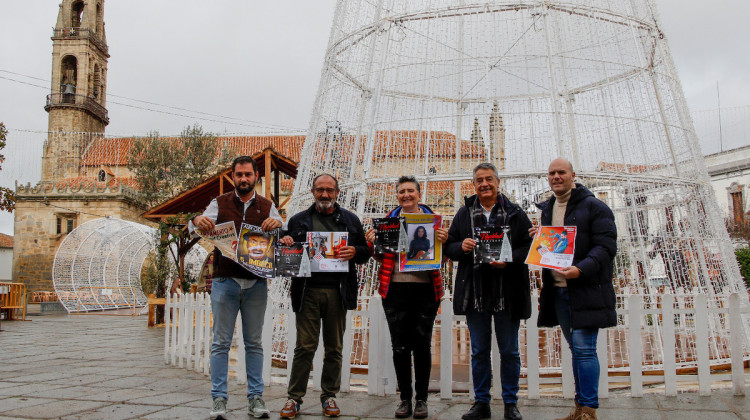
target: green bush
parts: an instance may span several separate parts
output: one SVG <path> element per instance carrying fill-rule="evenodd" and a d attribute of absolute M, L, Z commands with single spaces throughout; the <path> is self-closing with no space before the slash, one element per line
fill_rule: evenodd
<path fill-rule="evenodd" d="M 735 251 L 736 256 L 742 276 L 747 286 L 750 290 L 750 248 L 740 248 Z"/>

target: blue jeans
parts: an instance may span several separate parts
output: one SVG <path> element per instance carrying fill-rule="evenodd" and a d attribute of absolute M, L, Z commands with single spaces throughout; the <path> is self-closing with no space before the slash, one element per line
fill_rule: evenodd
<path fill-rule="evenodd" d="M 519 387 L 519 380 L 521 365 L 518 344 L 518 332 L 521 320 L 512 320 L 507 310 L 493 313 L 469 310 L 466 315 L 467 324 L 469 328 L 472 352 L 471 359 L 471 365 L 475 397 L 475 401 L 489 403 L 491 398 L 490 392 L 492 374 L 491 357 L 492 321 L 494 317 L 495 332 L 501 358 L 501 364 L 500 369 L 503 401 L 507 404 L 516 404 Z"/>
<path fill-rule="evenodd" d="M 566 288 L 556 287 L 556 296 L 555 305 L 557 317 L 563 334 L 570 348 L 572 355 L 572 361 L 575 384 L 575 401 L 580 405 L 595 409 L 599 407 L 598 398 L 598 391 L 600 367 L 596 349 L 598 333 L 599 329 L 572 329 L 571 324 L 571 314 L 569 294 Z"/>
<path fill-rule="evenodd" d="M 247 398 L 257 395 L 262 395 L 264 387 L 262 376 L 263 353 L 262 344 L 262 332 L 267 300 L 267 285 L 265 280 L 258 280 L 251 288 L 242 290 L 239 284 L 231 278 L 227 277 L 213 278 L 211 300 L 213 319 L 213 339 L 210 358 L 210 368 L 212 388 L 211 393 L 213 398 L 223 397 L 227 398 L 228 355 L 232 339 L 237 313 L 241 313 L 244 344 L 247 382 Z"/>

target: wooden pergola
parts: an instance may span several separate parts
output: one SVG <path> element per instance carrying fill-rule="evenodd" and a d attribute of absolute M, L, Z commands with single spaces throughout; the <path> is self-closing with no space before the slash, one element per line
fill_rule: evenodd
<path fill-rule="evenodd" d="M 194 187 L 152 208 L 140 216 L 155 223 L 164 222 L 169 224 L 169 233 L 177 239 L 177 244 L 178 255 L 174 257 L 178 265 L 180 279 L 184 279 L 184 258 L 188 251 L 199 241 L 187 234 L 187 220 L 175 217 L 181 214 L 187 214 L 202 213 L 214 198 L 234 189 L 234 184 L 231 176 L 232 168 L 228 167 Z M 287 204 L 291 194 L 283 202 L 279 204 L 281 177 L 281 172 L 293 178 L 297 177 L 297 163 L 270 148 L 266 148 L 252 156 L 257 164 L 259 175 L 257 180 L 264 179 L 264 196 L 272 201 L 280 209 Z"/>
<path fill-rule="evenodd" d="M 203 212 L 212 199 L 234 189 L 234 184 L 231 177 L 231 167 L 228 167 L 196 186 L 156 206 L 142 214 L 142 217 L 154 222 L 164 221 L 168 218 L 180 214 L 199 213 Z M 251 156 L 256 160 L 259 172 L 259 179 L 264 179 L 264 196 L 274 202 L 277 208 L 282 208 L 288 203 L 291 194 L 283 202 L 279 202 L 280 196 L 281 172 L 293 178 L 297 178 L 297 163 L 269 147 Z"/>

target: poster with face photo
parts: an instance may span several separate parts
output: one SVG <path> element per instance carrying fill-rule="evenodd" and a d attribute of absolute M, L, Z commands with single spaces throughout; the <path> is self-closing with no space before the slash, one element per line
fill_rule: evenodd
<path fill-rule="evenodd" d="M 399 261 L 399 270 L 402 272 L 407 272 L 433 270 L 440 268 L 442 256 L 442 243 L 437 242 L 435 231 L 442 226 L 442 218 L 440 215 L 428 214 L 403 214 L 408 245 L 407 251 L 400 254 Z"/>
<path fill-rule="evenodd" d="M 276 240 L 276 236 L 275 231 L 270 232 L 266 232 L 257 226 L 246 224 L 242 224 L 239 237 L 237 249 L 237 261 L 246 269 L 256 275 L 263 278 L 270 278 L 274 277 L 274 247 Z"/>

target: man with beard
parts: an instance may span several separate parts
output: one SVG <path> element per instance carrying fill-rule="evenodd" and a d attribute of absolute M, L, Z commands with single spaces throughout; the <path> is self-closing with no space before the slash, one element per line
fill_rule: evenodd
<path fill-rule="evenodd" d="M 472 379 L 475 393 L 475 402 L 470 410 L 462 416 L 462 420 L 475 420 L 491 418 L 490 391 L 492 373 L 491 356 L 493 324 L 501 358 L 500 373 L 505 420 L 521 420 L 522 416 L 517 407 L 520 371 L 521 367 L 518 342 L 518 333 L 521 319 L 528 319 L 531 313 L 529 276 L 527 266 L 524 262 L 532 241 L 526 232 L 532 225 L 524 211 L 499 191 L 499 179 L 495 166 L 489 163 L 481 163 L 473 169 L 473 183 L 476 194 L 465 199 L 465 204 L 456 214 L 450 228 L 444 251 L 449 258 L 458 262 L 454 291 L 454 312 L 458 315 L 465 315 L 470 334 Z M 474 229 L 486 226 L 507 226 L 512 252 L 512 262 L 493 261 L 489 263 L 475 264 L 473 252 L 477 244 L 474 238 Z"/>
<path fill-rule="evenodd" d="M 291 289 L 292 308 L 296 315 L 296 344 L 288 388 L 288 400 L 280 412 L 280 418 L 294 418 L 298 413 L 306 391 L 313 358 L 317 348 L 322 323 L 324 354 L 321 384 L 322 391 L 320 399 L 324 416 L 336 417 L 341 414 L 335 398 L 340 388 L 342 361 L 343 336 L 346 326 L 346 311 L 355 309 L 357 305 L 358 285 L 356 263 L 360 264 L 368 261 L 370 254 L 364 235 L 362 224 L 356 215 L 340 207 L 336 202 L 339 192 L 338 181 L 332 175 L 322 174 L 314 177 L 311 191 L 315 202 L 307 209 L 293 216 L 288 222 L 287 235 L 279 240 L 288 246 L 296 242 L 307 242 L 307 232 L 348 232 L 348 244 L 339 249 L 339 257 L 348 263 L 348 272 L 313 272 L 310 278 L 292 278 Z"/>
<path fill-rule="evenodd" d="M 241 312 L 244 343 L 247 383 L 247 395 L 249 402 L 248 414 L 258 418 L 269 418 L 269 413 L 262 398 L 264 386 L 262 378 L 263 349 L 261 340 L 264 316 L 267 300 L 267 289 L 266 280 L 251 273 L 215 248 L 214 253 L 214 275 L 212 283 L 211 299 L 213 319 L 213 340 L 210 358 L 213 406 L 210 415 L 211 419 L 226 419 L 228 357 L 237 313 Z M 203 214 L 194 218 L 189 225 L 190 230 L 198 229 L 209 232 L 216 224 L 233 221 L 236 232 L 240 232 L 242 223 L 260 226 L 265 232 L 282 227 L 282 220 L 274 204 L 268 200 L 256 194 L 254 189 L 257 178 L 257 164 L 251 156 L 239 156 L 232 162 L 232 179 L 236 189 L 213 199 Z"/>

